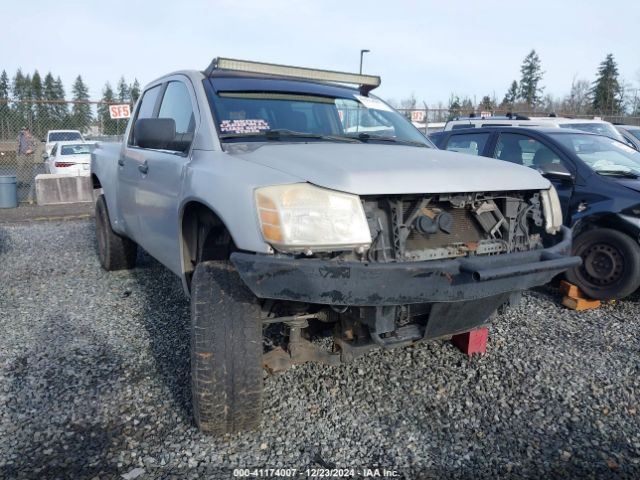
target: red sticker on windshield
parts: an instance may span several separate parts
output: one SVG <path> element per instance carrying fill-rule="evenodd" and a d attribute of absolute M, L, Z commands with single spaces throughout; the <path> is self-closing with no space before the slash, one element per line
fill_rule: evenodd
<path fill-rule="evenodd" d="M 270 126 L 266 120 L 260 119 L 242 119 L 238 120 L 223 120 L 220 124 L 220 131 L 223 133 L 235 133 L 239 134 L 248 133 L 259 133 L 265 130 L 269 130 Z"/>

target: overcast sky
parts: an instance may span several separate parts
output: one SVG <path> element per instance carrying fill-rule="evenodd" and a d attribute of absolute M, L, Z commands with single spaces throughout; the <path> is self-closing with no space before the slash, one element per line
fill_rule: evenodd
<path fill-rule="evenodd" d="M 614 54 L 622 78 L 638 87 L 640 78 L 640 0 L 619 0 L 615 2 L 566 0 L 508 1 L 360 1 L 224 0 L 140 1 L 132 0 L 86 1 L 2 0 L 0 7 L 0 67 L 12 77 L 19 66 L 26 73 L 51 71 L 61 76 L 69 94 L 71 81 L 80 73 L 90 88 L 91 99 L 99 99 L 105 81 L 114 84 L 123 73 L 129 82 L 136 76 L 143 84 L 167 72 L 180 69 L 204 69 L 215 55 L 278 63 L 350 71 L 358 70 L 360 48 L 370 49 L 364 60 L 364 72 L 381 75 L 383 84 L 375 93 L 386 99 L 401 99 L 413 93 L 431 105 L 447 101 L 451 93 L 471 97 L 494 93 L 501 100 L 512 79 L 519 79 L 521 61 L 533 47 L 539 53 L 544 71 L 545 92 L 557 96 L 568 94 L 573 76 L 593 80 L 598 66 L 608 52 Z"/>

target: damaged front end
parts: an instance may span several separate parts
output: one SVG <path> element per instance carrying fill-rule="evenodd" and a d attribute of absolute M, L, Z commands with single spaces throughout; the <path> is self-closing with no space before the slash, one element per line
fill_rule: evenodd
<path fill-rule="evenodd" d="M 543 219 L 541 201 L 539 192 L 500 193 L 442 194 L 432 196 L 372 197 L 364 199 L 364 206 L 373 240 L 366 258 L 371 261 L 420 261 L 481 255 L 489 255 L 531 250 L 542 247 Z"/>
<path fill-rule="evenodd" d="M 321 253 L 258 255 L 236 252 L 230 257 L 246 285 L 258 297 L 264 299 L 265 324 L 281 323 L 289 327 L 288 344 L 265 355 L 270 368 L 278 370 L 288 364 L 311 360 L 332 363 L 349 360 L 375 346 L 396 347 L 419 341 L 446 337 L 485 325 L 498 307 L 506 302 L 512 293 L 545 283 L 558 274 L 580 262 L 580 258 L 570 256 L 571 231 L 563 227 L 558 235 L 548 235 L 543 210 L 543 199 L 539 191 L 512 192 L 387 196 L 366 196 L 361 199 L 372 240 L 368 249 Z M 332 351 L 318 351 L 304 335 L 313 323 L 333 328 L 334 345 Z"/>

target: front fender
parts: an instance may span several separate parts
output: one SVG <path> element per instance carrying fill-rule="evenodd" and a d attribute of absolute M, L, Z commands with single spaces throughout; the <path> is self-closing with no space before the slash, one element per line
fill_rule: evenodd
<path fill-rule="evenodd" d="M 204 205 L 217 215 L 227 229 L 237 248 L 244 251 L 259 253 L 271 253 L 271 248 L 263 239 L 259 227 L 254 199 L 254 189 L 263 186 L 302 182 L 302 179 L 271 168 L 242 160 L 223 151 L 215 151 L 193 150 L 192 159 L 186 169 L 178 215 L 180 238 L 180 255 L 184 258 L 184 246 L 182 240 L 182 224 L 186 205 L 193 201 Z M 183 284 L 187 292 L 186 272 L 183 264 L 182 272 Z"/>

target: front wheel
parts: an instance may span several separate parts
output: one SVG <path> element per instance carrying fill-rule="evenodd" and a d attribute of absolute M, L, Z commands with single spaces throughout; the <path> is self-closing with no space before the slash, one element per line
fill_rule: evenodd
<path fill-rule="evenodd" d="M 246 287 L 230 263 L 225 261 L 206 261 L 198 264 L 193 274 L 191 296 L 191 368 L 192 400 L 195 420 L 198 427 L 203 431 L 220 435 L 255 428 L 259 425 L 261 416 L 263 380 L 262 365 L 262 328 L 258 301 Z"/>
<path fill-rule="evenodd" d="M 566 274 L 568 280 L 579 287 L 583 292 L 592 298 L 603 300 L 624 298 L 632 293 L 640 287 L 640 246 L 629 236 L 619 231 L 605 228 L 601 228 L 588 231 L 578 236 L 574 241 L 574 254 L 580 256 L 583 261 L 582 265 L 569 270 Z"/>
<path fill-rule="evenodd" d="M 121 236 L 114 232 L 111 226 L 108 210 L 104 195 L 100 195 L 97 200 L 95 209 L 96 235 L 98 255 L 101 264 L 104 269 L 109 271 L 121 270 L 134 268 L 137 254 L 137 244 L 128 238 Z"/>

